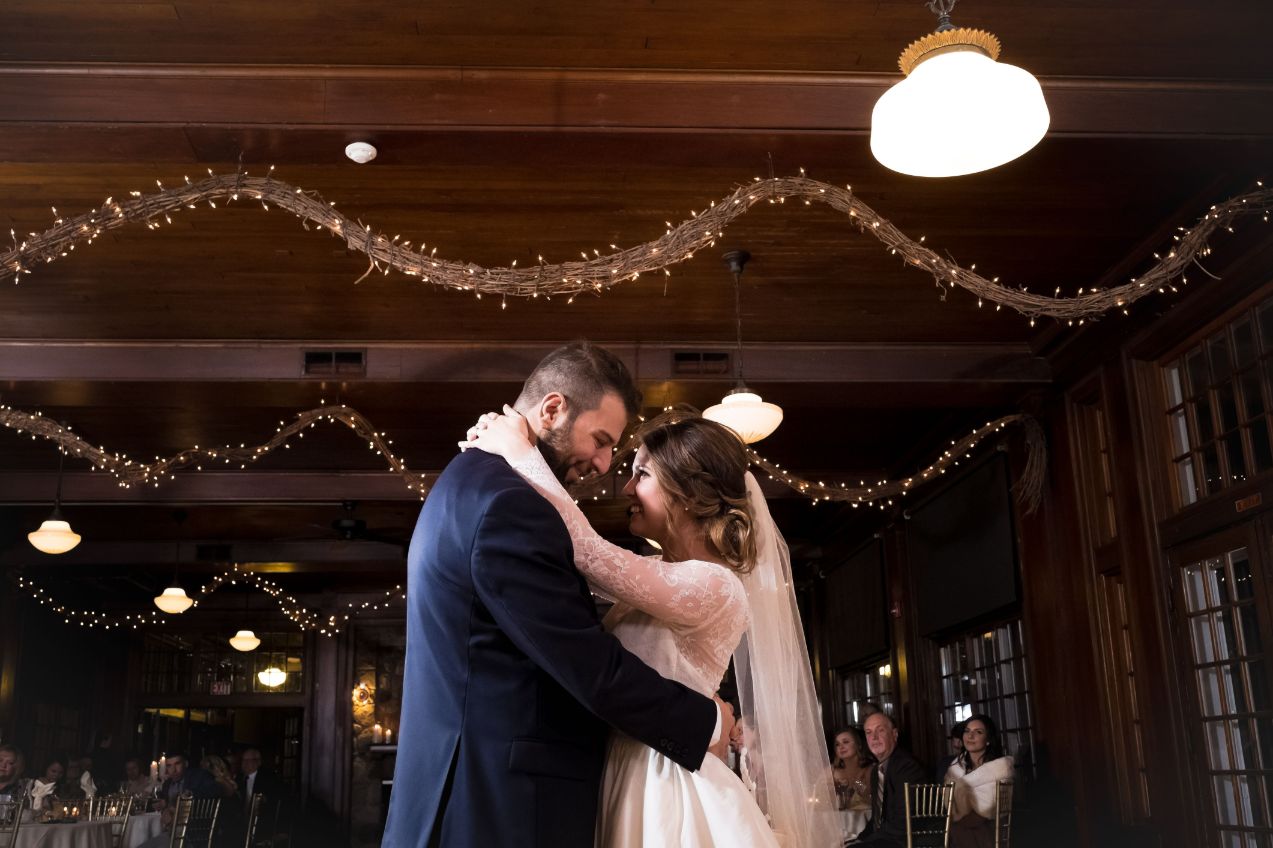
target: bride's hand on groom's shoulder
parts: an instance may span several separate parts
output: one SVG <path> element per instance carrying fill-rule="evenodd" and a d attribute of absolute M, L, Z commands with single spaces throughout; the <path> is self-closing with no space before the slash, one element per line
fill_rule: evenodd
<path fill-rule="evenodd" d="M 467 432 L 465 441 L 458 442 L 460 449 L 476 448 L 502 457 L 509 460 L 517 460 L 533 449 L 528 422 L 523 416 L 509 406 L 504 404 L 503 413 L 490 412 L 481 416 L 476 423 Z"/>

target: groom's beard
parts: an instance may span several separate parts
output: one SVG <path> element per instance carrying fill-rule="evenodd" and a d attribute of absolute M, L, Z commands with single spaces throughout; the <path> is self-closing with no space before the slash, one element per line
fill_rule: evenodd
<path fill-rule="evenodd" d="M 568 453 L 570 449 L 570 436 L 571 426 L 568 421 L 566 426 L 559 430 L 541 430 L 537 435 L 537 446 L 549 467 L 562 485 L 567 485 L 567 476 L 571 469 L 571 464 L 568 458 Z"/>

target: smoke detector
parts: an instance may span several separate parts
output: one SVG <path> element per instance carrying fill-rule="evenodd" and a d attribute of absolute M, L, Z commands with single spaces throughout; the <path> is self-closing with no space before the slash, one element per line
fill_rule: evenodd
<path fill-rule="evenodd" d="M 371 144 L 364 142 L 353 142 L 346 146 L 345 151 L 345 155 L 351 160 L 359 164 L 365 164 L 374 159 L 377 155 L 377 149 Z"/>

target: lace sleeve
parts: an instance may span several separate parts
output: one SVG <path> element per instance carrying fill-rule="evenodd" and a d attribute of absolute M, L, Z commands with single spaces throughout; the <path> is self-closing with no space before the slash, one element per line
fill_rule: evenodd
<path fill-rule="evenodd" d="M 607 541 L 594 530 L 569 494 L 555 477 L 538 451 L 534 449 L 524 458 L 510 463 L 560 514 L 572 540 L 576 565 L 588 581 L 607 595 L 663 621 L 682 626 L 723 625 L 735 638 L 746 628 L 747 614 L 746 594 L 739 580 L 725 568 L 711 563 L 696 561 L 672 563 L 634 553 Z"/>

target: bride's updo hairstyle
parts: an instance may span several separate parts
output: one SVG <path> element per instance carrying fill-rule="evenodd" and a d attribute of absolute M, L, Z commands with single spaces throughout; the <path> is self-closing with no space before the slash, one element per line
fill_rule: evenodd
<path fill-rule="evenodd" d="M 644 435 L 642 442 L 664 493 L 668 515 L 685 512 L 703 529 L 707 540 L 718 555 L 735 571 L 746 574 L 754 566 L 756 554 L 751 512 L 747 498 L 745 475 L 749 465 L 743 443 L 733 431 L 715 422 L 701 418 L 690 418 L 657 428 Z"/>

